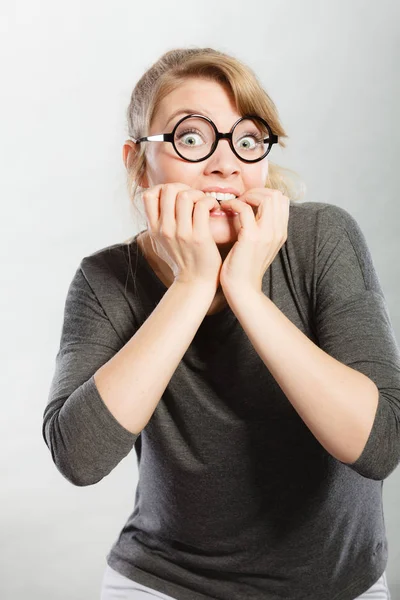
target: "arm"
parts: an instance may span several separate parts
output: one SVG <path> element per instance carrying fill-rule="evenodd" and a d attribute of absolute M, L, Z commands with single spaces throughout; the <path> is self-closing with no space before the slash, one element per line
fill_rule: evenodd
<path fill-rule="evenodd" d="M 211 303 L 215 293 L 213 288 L 204 284 L 194 285 L 175 282 L 167 291 L 151 315 L 123 348 L 94 374 L 96 386 L 104 402 L 116 419 L 127 429 L 136 435 L 146 426 L 178 365 L 193 339 Z"/>
<path fill-rule="evenodd" d="M 269 298 L 255 295 L 254 291 L 237 290 L 225 296 L 261 358 L 287 397 L 313 434 L 330 454 L 363 476 L 376 480 L 384 480 L 400 464 L 400 355 L 383 292 L 364 235 L 354 218 L 345 210 L 334 205 L 328 205 L 317 213 L 316 226 L 311 233 L 315 250 L 307 259 L 312 271 L 312 292 L 310 300 L 318 345 L 315 344 L 296 327 Z M 285 264 L 291 258 L 287 254 Z"/>
<path fill-rule="evenodd" d="M 290 402 L 313 434 L 327 451 L 342 462 L 355 462 L 361 454 L 371 431 L 378 403 L 378 390 L 374 382 L 361 373 L 339 362 L 317 346 L 286 317 L 272 301 L 262 294 L 243 290 L 244 296 L 231 296 L 228 301 L 253 346 Z"/>
<path fill-rule="evenodd" d="M 79 267 L 69 288 L 65 305 L 62 335 L 48 401 L 43 418 L 42 434 L 58 469 L 72 484 L 80 486 L 90 485 L 101 480 L 127 455 L 151 416 L 179 362 L 192 340 L 214 297 L 214 290 L 204 285 L 173 284 L 167 291 L 153 312 L 124 346 L 119 337 L 80 268 Z"/>

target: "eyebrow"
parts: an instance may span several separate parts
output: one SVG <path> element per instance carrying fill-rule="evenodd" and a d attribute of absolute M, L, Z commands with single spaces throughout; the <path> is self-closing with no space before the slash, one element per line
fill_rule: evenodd
<path fill-rule="evenodd" d="M 181 114 L 205 114 L 211 118 L 211 115 L 205 110 L 197 110 L 189 108 L 180 108 L 171 115 L 165 125 L 165 129 L 171 121 L 177 116 Z"/>

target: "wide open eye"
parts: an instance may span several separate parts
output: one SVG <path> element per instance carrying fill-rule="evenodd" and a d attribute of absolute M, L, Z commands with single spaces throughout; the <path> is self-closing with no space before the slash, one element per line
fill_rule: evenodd
<path fill-rule="evenodd" d="M 263 140 L 262 136 L 255 136 L 254 134 L 248 133 L 242 136 L 238 141 L 237 139 L 235 143 L 238 147 L 238 149 L 242 149 L 243 150 L 247 149 L 254 150 L 257 145 L 258 144 L 262 144 Z M 244 145 L 242 145 L 242 142 L 244 142 Z"/>
<path fill-rule="evenodd" d="M 182 144 L 186 146 L 197 146 L 202 144 L 200 143 L 205 143 L 200 132 L 193 129 L 188 129 L 178 133 L 180 134 L 176 138 L 179 144 Z"/>

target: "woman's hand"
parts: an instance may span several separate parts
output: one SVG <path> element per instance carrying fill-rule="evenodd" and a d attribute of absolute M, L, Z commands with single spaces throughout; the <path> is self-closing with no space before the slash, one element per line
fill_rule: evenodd
<path fill-rule="evenodd" d="M 290 200 L 279 191 L 268 188 L 254 188 L 247 191 L 237 199 L 222 202 L 222 207 L 226 206 L 239 213 L 238 217 L 241 225 L 237 240 L 224 261 L 220 273 L 220 283 L 223 291 L 250 289 L 260 292 L 262 288 L 262 279 L 267 269 L 274 259 L 287 238 Z M 252 206 L 257 208 L 255 216 Z"/>
<path fill-rule="evenodd" d="M 143 194 L 143 202 L 147 220 L 149 237 L 154 251 L 170 268 L 176 281 L 184 283 L 197 283 L 208 284 L 217 290 L 219 283 L 219 274 L 222 262 L 220 253 L 211 233 L 210 224 L 210 211 L 214 208 L 219 208 L 218 201 L 199 190 L 193 189 L 184 183 L 175 183 L 159 184 L 147 189 Z"/>

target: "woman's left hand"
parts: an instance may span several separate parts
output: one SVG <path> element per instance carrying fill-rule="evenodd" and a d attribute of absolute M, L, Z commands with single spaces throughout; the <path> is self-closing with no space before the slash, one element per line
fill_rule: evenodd
<path fill-rule="evenodd" d="M 260 292 L 262 288 L 262 280 L 266 271 L 287 239 L 290 199 L 280 191 L 267 188 L 252 188 L 236 199 L 223 202 L 223 205 L 239 213 L 237 217 L 240 221 L 241 227 L 237 240 L 223 262 L 220 273 L 220 283 L 223 291 L 250 289 Z M 257 207 L 256 216 L 252 207 Z"/>

